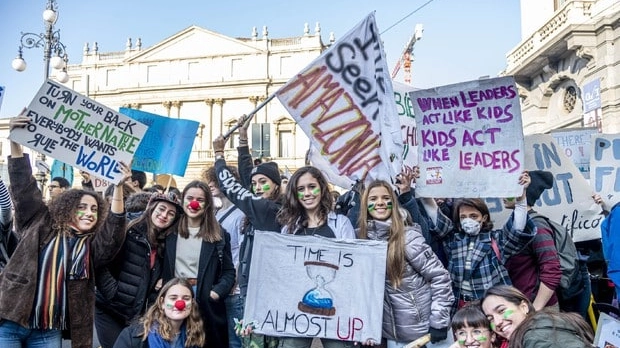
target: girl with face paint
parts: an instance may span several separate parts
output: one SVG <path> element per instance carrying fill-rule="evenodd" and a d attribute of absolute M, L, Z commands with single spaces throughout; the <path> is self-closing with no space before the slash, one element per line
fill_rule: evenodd
<path fill-rule="evenodd" d="M 182 205 L 184 213 L 180 220 L 175 232 L 168 235 L 165 242 L 166 246 L 163 267 L 163 281 L 176 277 L 181 278 L 186 278 L 192 286 L 196 294 L 196 301 L 202 315 L 205 332 L 208 338 L 204 347 L 222 347 L 228 345 L 228 332 L 226 322 L 226 312 L 224 300 L 231 290 L 235 282 L 235 272 L 230 245 L 230 236 L 220 225 L 215 217 L 215 207 L 211 191 L 207 184 L 202 181 L 195 180 L 186 185 L 182 193 Z"/>
<path fill-rule="evenodd" d="M 374 181 L 367 186 L 362 195 L 359 221 L 358 238 L 384 241 L 388 242 L 386 271 L 382 337 L 387 340 L 387 347 L 402 347 L 430 332 L 432 342 L 438 342 L 446 339 L 450 316 L 450 308 L 454 300 L 450 285 L 451 281 L 448 273 L 421 234 L 419 225 L 407 224 L 407 212 L 400 207 L 397 196 L 387 181 Z"/>
<path fill-rule="evenodd" d="M 175 227 L 183 213 L 178 196 L 169 192 L 164 194 L 152 193 L 145 211 L 137 218 L 129 222 L 127 226 L 126 237 L 120 251 L 116 255 L 113 261 L 97 270 L 97 290 L 95 324 L 100 344 L 105 348 L 112 347 L 121 331 L 132 321 L 144 313 L 149 299 L 156 296 L 162 284 L 162 271 L 166 236 L 174 231 Z"/>
<path fill-rule="evenodd" d="M 455 227 L 452 232 L 442 232 L 436 234 L 442 241 L 445 252 L 448 258 L 448 270 L 451 274 L 453 291 L 456 300 L 453 308 L 453 312 L 468 302 L 481 299 L 487 289 L 496 284 L 512 284 L 505 266 L 506 260 L 520 251 L 536 236 L 536 228 L 534 222 L 528 217 L 525 198 L 530 179 L 528 172 L 524 172 L 520 175 L 518 184 L 524 189 L 522 195 L 516 199 L 514 211 L 504 226 L 500 229 L 495 229 L 490 217 L 489 210 L 484 200 L 476 198 L 468 198 L 456 200 L 454 204 L 453 223 Z"/>
<path fill-rule="evenodd" d="M 206 340 L 202 319 L 195 299 L 192 285 L 185 278 L 174 278 L 164 284 L 154 304 L 150 306 L 145 315 L 140 318 L 139 322 L 124 329 L 119 336 L 113 348 L 195 348 L 203 347 Z"/>
<path fill-rule="evenodd" d="M 455 313 L 451 320 L 451 326 L 453 335 L 455 342 L 450 348 L 494 348 L 493 344 L 496 340 L 496 335 L 491 329 L 491 323 L 482 310 L 478 301 L 474 301 L 469 303 Z"/>
<path fill-rule="evenodd" d="M 594 337 L 592 329 L 579 314 L 565 312 L 561 313 L 553 309 L 544 309 L 537 312 L 527 297 L 516 288 L 506 285 L 497 285 L 489 289 L 482 300 L 481 307 L 490 322 L 491 329 L 503 340 L 501 348 L 524 348 L 545 347 L 570 348 L 593 347 L 592 343 Z"/>
<path fill-rule="evenodd" d="M 299 235 L 317 235 L 330 238 L 343 239 L 355 239 L 354 229 L 348 218 L 343 215 L 338 215 L 332 210 L 333 200 L 327 181 L 320 170 L 312 166 L 305 166 L 294 172 L 289 181 L 282 208 L 278 216 L 278 220 L 283 226 L 281 233 Z M 280 337 L 280 347 L 293 348 L 311 347 L 313 338 L 302 338 Z M 324 347 L 337 348 L 350 346 L 350 342 L 322 338 L 321 341 Z M 319 308 L 321 303 L 327 299 L 313 298 Z"/>
<path fill-rule="evenodd" d="M 273 232 L 279 233 L 282 227 L 276 217 L 281 207 L 281 175 L 277 163 L 273 161 L 254 166 L 248 145 L 248 128 L 251 120 L 243 115 L 239 120 L 239 144 L 237 152 L 239 179 L 226 167 L 225 151 L 227 140 L 221 135 L 213 141 L 213 148 L 215 156 L 214 166 L 220 191 L 240 210 L 245 214 L 246 218 L 243 225 L 243 240 L 239 249 L 239 262 L 237 274 L 237 281 L 239 286 L 241 301 L 245 302 L 252 258 L 252 254 L 255 234 Z M 243 337 L 244 345 L 273 346 L 277 345 L 277 339 L 259 334 L 248 334 Z M 255 318 L 250 318 L 245 322 L 251 322 Z M 244 312 L 242 307 L 239 311 Z"/>
<path fill-rule="evenodd" d="M 73 347 L 92 347 L 92 321 L 94 316 L 96 269 L 107 264 L 119 250 L 123 242 L 126 225 L 124 210 L 122 184 L 131 177 L 131 169 L 124 163 L 119 163 L 120 183 L 114 188 L 111 208 L 95 192 L 73 189 L 61 193 L 54 201 L 47 205 L 32 173 L 29 156 L 23 153 L 21 145 L 11 142 L 11 155 L 8 160 L 8 172 L 11 185 L 10 189 L 16 214 L 13 227 L 19 237 L 19 241 L 11 257 L 2 271 L 0 278 L 0 347 L 29 347 L 34 346 L 61 347 L 62 330 L 70 330 Z M 10 131 L 28 126 L 31 122 L 30 116 L 21 115 L 9 120 Z"/>

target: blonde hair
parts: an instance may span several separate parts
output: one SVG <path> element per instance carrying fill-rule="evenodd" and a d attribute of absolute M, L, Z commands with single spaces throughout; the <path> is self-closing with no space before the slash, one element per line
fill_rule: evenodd
<path fill-rule="evenodd" d="M 189 316 L 185 319 L 186 329 L 186 336 L 185 347 L 199 346 L 200 347 L 204 345 L 206 339 L 202 320 L 191 284 L 184 278 L 172 278 L 162 287 L 154 304 L 150 306 L 146 313 L 141 319 L 143 329 L 142 340 L 146 341 L 149 333 L 154 323 L 158 323 L 157 332 L 165 341 L 170 342 L 174 339 L 174 334 L 169 320 L 162 308 L 166 294 L 171 287 L 175 285 L 180 285 L 190 290 L 192 298 L 192 302 Z"/>

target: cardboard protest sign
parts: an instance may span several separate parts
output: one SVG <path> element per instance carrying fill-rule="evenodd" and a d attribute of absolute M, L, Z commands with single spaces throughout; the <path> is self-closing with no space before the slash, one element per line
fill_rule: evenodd
<path fill-rule="evenodd" d="M 255 332 L 271 336 L 312 337 L 352 341 L 381 340 L 383 304 L 387 242 L 364 240 L 335 240 L 330 238 L 272 233 L 259 233 L 255 236 L 244 317 L 246 322 L 255 321 Z"/>
<path fill-rule="evenodd" d="M 416 194 L 425 197 L 511 197 L 520 195 L 521 188 L 518 184 L 518 178 L 524 168 L 523 163 L 523 136 L 519 98 L 513 77 L 501 77 L 492 79 L 477 80 L 429 89 L 410 92 L 416 117 L 417 135 L 419 141 L 418 156 L 421 177 L 416 183 Z"/>
<path fill-rule="evenodd" d="M 410 167 L 416 166 L 418 163 L 418 155 L 417 151 L 418 141 L 416 131 L 416 121 L 409 93 L 417 88 L 399 82 L 393 81 L 394 94 L 395 98 L 397 113 L 399 117 L 403 141 L 403 164 Z"/>
<path fill-rule="evenodd" d="M 119 112 L 150 126 L 135 154 L 134 160 L 132 168 L 134 169 L 157 174 L 172 174 L 184 176 L 192 149 L 199 124 L 197 121 L 170 118 L 134 109 L 126 108 L 121 108 Z"/>
<path fill-rule="evenodd" d="M 603 217 L 600 213 L 601 209 L 592 199 L 593 190 L 574 164 L 565 154 L 562 148 L 554 142 L 552 135 L 546 134 L 537 134 L 525 136 L 525 170 L 543 170 L 551 172 L 555 179 L 553 188 L 545 190 L 532 208 L 538 212 L 566 227 L 572 235 L 575 242 L 583 241 L 600 238 L 600 227 Z M 490 209 L 492 221 L 499 225 L 505 223 L 511 211 L 503 208 L 502 198 L 487 198 L 486 202 Z"/>
<path fill-rule="evenodd" d="M 46 80 L 26 110 L 25 115 L 32 119 L 28 127 L 11 131 L 9 138 L 18 143 L 94 175 L 116 183 L 123 177 L 117 166 L 121 160 L 129 165 L 148 127 L 114 111 L 101 104 L 51 80 Z"/>
<path fill-rule="evenodd" d="M 602 197 L 608 207 L 612 207 L 615 204 L 620 201 L 620 134 L 593 134 L 591 142 L 592 146 L 591 168 L 592 172 L 592 184 L 594 191 Z"/>
<path fill-rule="evenodd" d="M 597 128 L 578 128 L 576 129 L 564 129 L 552 131 L 551 134 L 556 144 L 562 148 L 566 156 L 571 160 L 586 179 L 590 179 L 590 164 L 591 142 L 591 135 L 597 133 Z"/>
<path fill-rule="evenodd" d="M 275 95 L 310 139 L 312 145 L 319 151 L 311 151 L 309 158 L 314 165 L 321 162 L 321 168 L 332 183 L 342 187 L 349 187 L 353 182 L 380 179 L 391 181 L 402 169 L 402 140 L 399 118 L 397 114 L 391 79 L 388 73 L 387 63 L 373 12 L 338 41 L 333 44 L 307 67 L 290 80 Z M 315 157 L 325 157 L 322 161 Z"/>
<path fill-rule="evenodd" d="M 620 320 L 609 315 L 605 313 L 601 312 L 599 318 L 597 327 L 595 337 L 593 342 L 595 347 L 606 348 L 620 348 Z"/>

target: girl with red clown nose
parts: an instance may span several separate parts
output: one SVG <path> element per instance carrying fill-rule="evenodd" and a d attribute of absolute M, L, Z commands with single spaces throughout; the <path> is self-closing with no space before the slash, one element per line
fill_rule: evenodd
<path fill-rule="evenodd" d="M 188 347 L 195 348 L 202 347 L 206 340 L 203 328 L 203 322 L 199 310 L 196 305 L 192 286 L 185 278 L 173 278 L 162 287 L 156 301 L 147 311 L 138 323 L 124 329 L 119 336 L 113 348 L 141 348 Z"/>
<path fill-rule="evenodd" d="M 208 339 L 203 347 L 228 347 L 228 342 L 225 297 L 229 294 L 235 282 L 235 270 L 232 258 L 229 235 L 220 225 L 215 217 L 216 208 L 208 185 L 201 181 L 196 180 L 189 183 L 182 192 L 182 205 L 184 213 L 180 220 L 175 232 L 167 236 L 163 270 L 163 282 L 173 278 L 186 278 L 196 294 L 196 302 L 202 315 L 204 330 Z M 180 302 L 169 304 L 173 312 L 184 305 Z"/>

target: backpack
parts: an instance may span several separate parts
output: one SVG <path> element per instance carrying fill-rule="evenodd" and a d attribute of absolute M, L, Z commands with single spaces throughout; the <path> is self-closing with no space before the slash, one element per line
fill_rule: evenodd
<path fill-rule="evenodd" d="M 560 296 L 565 299 L 572 297 L 580 293 L 583 287 L 581 283 L 581 279 L 579 269 L 579 261 L 576 247 L 571 235 L 565 227 L 543 215 L 532 211 L 529 215 L 531 219 L 538 223 L 545 222 L 551 229 L 560 264 L 562 274 L 560 283 L 557 290 Z"/>

